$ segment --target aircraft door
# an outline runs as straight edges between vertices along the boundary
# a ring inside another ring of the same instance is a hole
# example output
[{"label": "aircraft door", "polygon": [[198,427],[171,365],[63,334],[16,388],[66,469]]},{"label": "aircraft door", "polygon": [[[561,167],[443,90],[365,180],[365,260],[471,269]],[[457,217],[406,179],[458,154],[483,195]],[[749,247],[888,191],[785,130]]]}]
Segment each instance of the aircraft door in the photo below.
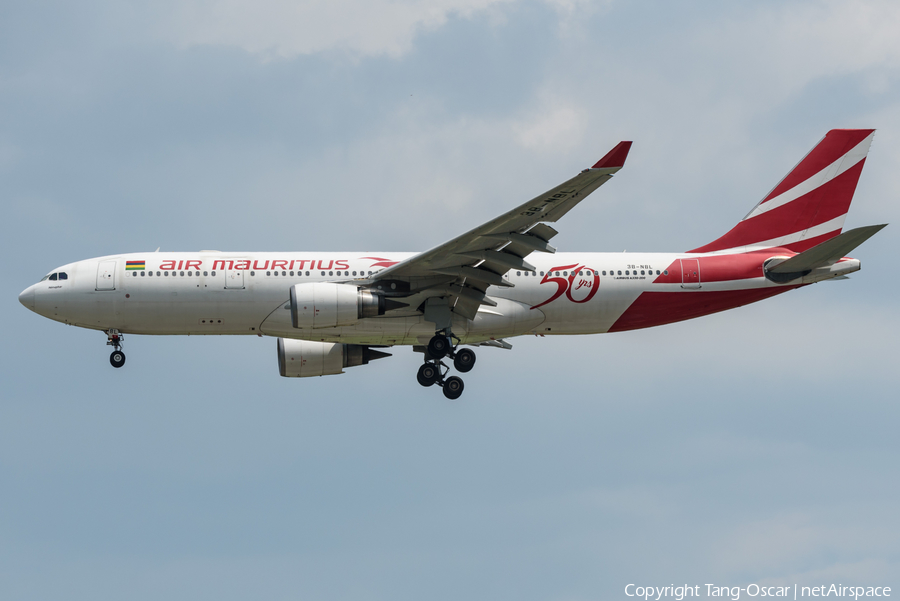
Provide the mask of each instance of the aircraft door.
[{"label": "aircraft door", "polygon": [[226,280],[225,289],[244,289],[244,270],[235,269],[231,268],[227,268],[225,272]]},{"label": "aircraft door", "polygon": [[699,289],[701,286],[699,271],[699,261],[696,259],[681,259],[682,279],[682,288],[689,289]]},{"label": "aircraft door", "polygon": [[98,267],[96,283],[96,290],[100,291],[107,290],[115,290],[115,286],[117,262],[116,260],[100,261]]}]

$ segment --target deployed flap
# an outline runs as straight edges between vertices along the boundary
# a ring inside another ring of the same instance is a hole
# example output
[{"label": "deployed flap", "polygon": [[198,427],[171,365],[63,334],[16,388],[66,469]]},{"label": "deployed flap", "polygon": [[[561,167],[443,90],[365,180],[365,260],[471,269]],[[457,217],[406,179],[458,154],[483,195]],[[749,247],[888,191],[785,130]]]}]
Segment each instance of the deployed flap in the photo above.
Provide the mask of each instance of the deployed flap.
[{"label": "deployed flap", "polygon": [[888,224],[882,224],[857,228],[843,233],[778,264],[766,271],[773,273],[797,273],[807,271],[821,267],[834,264],[883,228]]}]

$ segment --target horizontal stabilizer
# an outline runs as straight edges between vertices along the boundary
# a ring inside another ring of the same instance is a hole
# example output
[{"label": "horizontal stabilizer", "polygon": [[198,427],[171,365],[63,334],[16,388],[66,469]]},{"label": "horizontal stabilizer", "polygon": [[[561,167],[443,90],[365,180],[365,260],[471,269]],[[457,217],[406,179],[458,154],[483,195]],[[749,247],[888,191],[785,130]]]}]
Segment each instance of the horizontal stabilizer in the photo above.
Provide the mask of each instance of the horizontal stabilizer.
[{"label": "horizontal stabilizer", "polygon": [[883,228],[888,224],[882,224],[857,228],[843,233],[778,264],[766,271],[773,273],[796,273],[809,271],[821,267],[834,264]]}]

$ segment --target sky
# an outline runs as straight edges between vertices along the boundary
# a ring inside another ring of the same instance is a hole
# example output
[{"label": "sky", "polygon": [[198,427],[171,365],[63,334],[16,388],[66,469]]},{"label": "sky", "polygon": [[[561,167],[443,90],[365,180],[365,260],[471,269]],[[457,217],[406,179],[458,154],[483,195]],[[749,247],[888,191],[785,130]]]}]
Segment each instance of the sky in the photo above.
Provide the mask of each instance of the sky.
[{"label": "sky", "polygon": [[[889,1],[827,2],[681,3],[481,0],[288,2],[280,0],[193,0],[0,3],[0,248],[6,264],[0,307],[0,598],[14,600],[149,599],[466,600],[581,601],[626,598],[625,585],[848,585],[900,587],[899,285],[892,266],[899,253],[900,5]],[[275,340],[255,337],[127,337],[128,366],[111,369],[104,335],[48,321],[18,305],[17,294],[58,265],[99,255],[156,250],[413,251],[429,248],[506,211],[590,166],[619,140],[635,141],[625,169],[557,224],[561,251],[683,251],[716,239],[747,213],[829,129],[860,127],[878,129],[845,227],[892,223],[853,253],[864,267],[847,281],[822,283],[733,311],[647,330],[597,336],[512,339],[513,350],[481,349],[461,400],[453,403],[414,381],[420,355],[395,347],[393,357],[334,376],[299,380],[278,377]]]}]

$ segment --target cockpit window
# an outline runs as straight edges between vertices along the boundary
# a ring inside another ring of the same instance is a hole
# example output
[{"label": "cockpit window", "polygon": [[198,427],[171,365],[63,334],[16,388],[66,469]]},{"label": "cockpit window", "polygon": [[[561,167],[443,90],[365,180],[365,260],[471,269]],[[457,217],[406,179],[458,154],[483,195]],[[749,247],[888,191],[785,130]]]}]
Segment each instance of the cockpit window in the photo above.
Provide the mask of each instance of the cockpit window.
[{"label": "cockpit window", "polygon": [[50,274],[46,275],[40,280],[42,282],[48,280],[50,278]]},{"label": "cockpit window", "polygon": [[67,280],[68,275],[64,272],[59,272],[58,276],[59,280]]},{"label": "cockpit window", "polygon": [[58,277],[58,275],[57,273],[53,273],[49,278],[50,281],[57,281]]}]

